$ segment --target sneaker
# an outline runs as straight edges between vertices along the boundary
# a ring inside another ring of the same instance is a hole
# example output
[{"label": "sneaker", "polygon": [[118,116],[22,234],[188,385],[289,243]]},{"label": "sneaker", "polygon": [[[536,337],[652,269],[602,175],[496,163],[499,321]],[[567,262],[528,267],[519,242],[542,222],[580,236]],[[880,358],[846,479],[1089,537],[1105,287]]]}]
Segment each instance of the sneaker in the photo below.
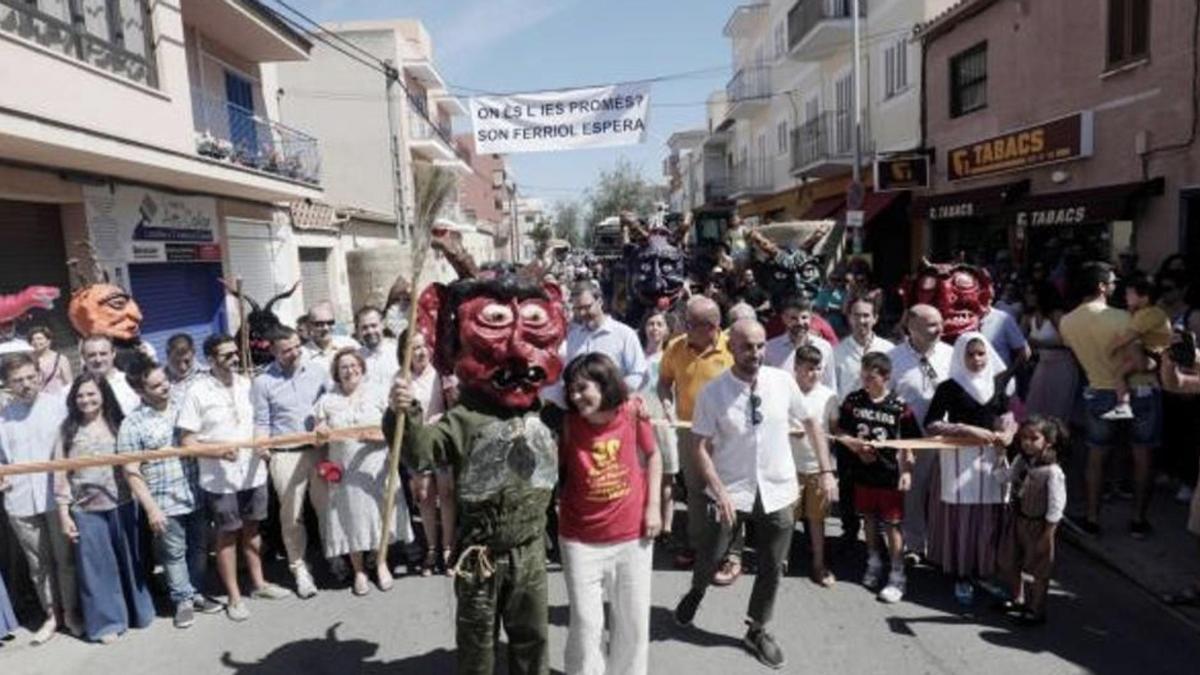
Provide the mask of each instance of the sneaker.
[{"label": "sneaker", "polygon": [[1117,405],[1112,409],[1100,416],[1100,419],[1107,421],[1116,421],[1133,419],[1134,415],[1130,403],[1122,403]]},{"label": "sneaker", "polygon": [[681,599],[674,610],[674,619],[677,625],[686,627],[691,626],[699,606],[704,596],[702,592],[691,588]]},{"label": "sneaker", "polygon": [[1152,526],[1145,520],[1139,521],[1131,521],[1129,525],[1129,531],[1131,536],[1135,539],[1142,540],[1148,537],[1153,531]]},{"label": "sneaker", "polygon": [[743,639],[744,647],[757,658],[759,662],[773,669],[780,669],[785,663],[785,658],[775,639],[764,628],[751,626]]},{"label": "sneaker", "polygon": [[877,558],[872,557],[868,561],[867,568],[862,579],[862,585],[868,589],[875,590],[880,586],[883,568],[882,562]]},{"label": "sneaker", "polygon": [[974,586],[968,581],[957,581],[954,586],[954,594],[956,599],[960,605],[967,606],[973,605],[974,593]]},{"label": "sneaker", "polygon": [[98,638],[98,642],[103,645],[110,645],[116,642],[120,638],[120,633],[108,633]]},{"label": "sneaker", "polygon": [[906,579],[904,573],[892,572],[889,576],[887,585],[877,595],[878,600],[885,603],[892,604],[899,602],[902,598],[904,594],[906,585]]},{"label": "sneaker", "polygon": [[185,629],[191,627],[195,621],[193,602],[188,600],[180,601],[176,606],[173,621],[174,627],[178,629]]},{"label": "sneaker", "polygon": [[58,625],[54,618],[49,618],[44,622],[34,634],[32,640],[32,644],[36,646],[45,644],[51,640],[57,635]]},{"label": "sneaker", "polygon": [[244,601],[239,601],[236,603],[231,603],[226,606],[226,614],[231,621],[238,622],[244,622],[250,618],[250,612]]},{"label": "sneaker", "polygon": [[203,595],[197,594],[193,599],[192,603],[194,611],[204,614],[214,614],[223,610],[225,605]]},{"label": "sneaker", "polygon": [[1181,485],[1174,497],[1177,502],[1186,503],[1190,503],[1193,497],[1193,489],[1187,485]]},{"label": "sneaker", "polygon": [[291,597],[292,593],[283,587],[268,582],[261,587],[254,590],[251,594],[252,598],[264,600],[279,600]]},{"label": "sneaker", "polygon": [[311,574],[303,563],[300,563],[292,569],[296,585],[296,595],[302,599],[306,599],[314,597],[318,592],[317,588]]}]

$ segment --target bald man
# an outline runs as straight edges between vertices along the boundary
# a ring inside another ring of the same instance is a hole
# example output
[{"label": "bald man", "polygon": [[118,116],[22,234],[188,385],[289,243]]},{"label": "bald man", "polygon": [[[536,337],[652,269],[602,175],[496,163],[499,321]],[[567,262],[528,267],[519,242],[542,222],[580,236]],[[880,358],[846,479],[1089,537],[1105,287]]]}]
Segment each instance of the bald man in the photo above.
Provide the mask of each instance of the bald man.
[{"label": "bald man", "polygon": [[[677,419],[691,422],[697,394],[703,386],[721,374],[734,363],[725,337],[720,330],[721,320],[719,306],[712,300],[704,296],[694,296],[687,302],[685,314],[686,335],[669,343],[662,357],[658,386],[658,392],[667,410],[674,403]],[[678,429],[678,450],[687,493],[688,520],[687,545],[676,557],[676,567],[689,568],[695,563],[695,552],[700,543],[705,515],[704,482],[694,459],[697,439],[689,429]]]},{"label": "bald man", "polygon": [[[910,308],[906,316],[905,327],[908,338],[889,352],[892,365],[890,386],[914,411],[918,424],[922,425],[937,386],[949,377],[953,348],[941,341],[944,319],[938,310],[930,305],[918,304]],[[927,546],[927,523],[926,504],[936,456],[931,452],[918,453],[913,470],[912,485],[905,497],[904,542],[910,554],[925,556]]]},{"label": "bald man", "polygon": [[731,368],[703,387],[695,404],[692,432],[699,439],[694,456],[704,480],[705,517],[702,543],[694,569],[691,588],[675,609],[676,622],[689,626],[739,525],[753,521],[758,543],[759,563],[748,607],[749,627],[742,644],[764,664],[779,669],[784,663],[784,654],[767,630],[794,529],[793,507],[800,493],[789,438],[790,429],[802,429],[819,456],[827,458],[821,477],[824,490],[836,494],[836,483],[828,461],[826,437],[819,424],[807,413],[799,387],[790,372],[764,365],[766,330],[755,320],[743,319],[733,325],[729,334],[734,363]]}]

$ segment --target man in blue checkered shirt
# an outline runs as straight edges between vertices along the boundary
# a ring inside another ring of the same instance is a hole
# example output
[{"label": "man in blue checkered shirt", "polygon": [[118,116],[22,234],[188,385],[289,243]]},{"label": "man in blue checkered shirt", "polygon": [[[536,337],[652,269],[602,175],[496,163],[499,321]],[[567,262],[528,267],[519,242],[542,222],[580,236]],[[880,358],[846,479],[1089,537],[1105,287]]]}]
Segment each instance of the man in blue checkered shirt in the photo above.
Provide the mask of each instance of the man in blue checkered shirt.
[{"label": "man in blue checkered shirt", "polygon": [[[148,524],[154,536],[156,554],[164,569],[171,600],[175,607],[174,624],[178,629],[193,625],[195,610],[207,613],[219,611],[222,606],[201,594],[205,569],[206,549],[204,544],[206,520],[198,480],[198,468],[194,458],[170,458],[151,462],[128,464],[124,468],[131,490],[144,510]],[[176,445],[175,424],[178,411],[171,398],[171,384],[163,368],[145,358],[132,365],[126,375],[130,385],[141,397],[141,405],[124,418],[117,439],[117,452],[138,452]]]}]

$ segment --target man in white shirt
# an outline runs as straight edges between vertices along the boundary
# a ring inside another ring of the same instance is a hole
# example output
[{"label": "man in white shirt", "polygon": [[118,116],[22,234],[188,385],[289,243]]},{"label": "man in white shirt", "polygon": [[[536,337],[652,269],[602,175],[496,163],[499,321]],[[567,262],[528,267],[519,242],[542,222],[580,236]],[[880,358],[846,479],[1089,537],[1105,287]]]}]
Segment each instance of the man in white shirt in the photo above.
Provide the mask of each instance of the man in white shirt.
[{"label": "man in white shirt", "polygon": [[[789,372],[763,365],[766,340],[764,327],[756,321],[742,320],[731,327],[730,338],[735,365],[701,389],[693,416],[693,432],[701,439],[695,451],[705,479],[709,515],[690,590],[675,608],[675,620],[682,625],[690,625],[739,522],[752,518],[759,543],[759,565],[749,604],[749,629],[742,642],[763,663],[776,669],[784,664],[784,655],[767,629],[794,528],[793,507],[800,493],[789,438],[790,429],[801,427],[819,454],[827,456],[826,438],[816,421],[806,416],[799,387]],[[831,492],[837,489],[832,474],[822,474],[823,487]]]},{"label": "man in white shirt", "polygon": [[352,337],[341,335],[337,335],[333,332],[336,325],[336,321],[332,304],[328,302],[321,302],[311,307],[307,313],[309,338],[311,342],[305,345],[306,356],[326,372],[329,373],[333,356],[341,349],[349,347],[360,348],[359,343]]},{"label": "man in white shirt", "polygon": [[[912,408],[921,429],[937,386],[949,377],[953,348],[942,342],[943,318],[937,309],[929,305],[919,304],[910,308],[906,317],[907,340],[893,348],[888,354],[892,364],[890,387]],[[905,496],[905,514],[903,526],[903,540],[909,551],[920,556],[925,554],[927,542],[927,522],[926,505],[936,456],[929,452],[917,453],[912,473],[912,484]]]},{"label": "man in white shirt", "polygon": [[115,367],[115,349],[111,339],[103,335],[92,335],[84,338],[80,347],[80,355],[86,370],[94,375],[105,379],[111,387],[123,414],[128,415],[141,404],[140,396],[130,387],[124,373]]},{"label": "man in white shirt", "polygon": [[[73,550],[61,526],[53,494],[51,472],[0,477],[0,491],[11,530],[26,557],[33,586],[47,618],[34,635],[33,644],[42,644],[53,638],[60,625],[65,625],[75,636],[83,633],[79,615]],[[49,460],[67,410],[63,395],[41,392],[41,377],[36,363],[30,354],[11,354],[4,357],[2,371],[3,381],[14,397],[0,412],[0,464]]]},{"label": "man in white shirt", "polygon": [[836,383],[836,390],[839,400],[843,399],[850,393],[860,387],[861,360],[864,354],[871,352],[889,353],[894,347],[893,343],[878,336],[874,331],[878,318],[874,302],[868,298],[861,297],[852,301],[847,308],[851,333],[849,337],[841,341],[833,350],[833,359]]},{"label": "man in white shirt", "polygon": [[780,317],[785,327],[785,332],[773,338],[766,343],[765,354],[765,365],[781,369],[789,373],[793,370],[795,350],[802,346],[812,345],[822,352],[821,382],[832,389],[837,387],[833,365],[833,347],[828,341],[810,330],[813,314],[813,305],[807,298],[795,296],[785,300],[780,311]]},{"label": "man in white shirt", "polygon": [[[222,458],[204,457],[199,459],[200,481],[217,534],[216,551],[218,573],[228,595],[227,614],[232,621],[244,621],[250,617],[242,598],[238,581],[237,546],[240,541],[248,573],[254,588],[252,598],[279,599],[291,596],[289,591],[265,581],[262,570],[259,524],[267,515],[267,460],[270,450],[253,450],[245,447],[229,451]],[[227,334],[214,334],[205,340],[203,350],[211,368],[210,373],[198,377],[184,396],[176,423],[182,446],[252,439],[254,433],[254,411],[250,396],[251,382],[234,371],[240,354],[235,339]]]},{"label": "man in white shirt", "polygon": [[355,315],[355,336],[361,345],[360,352],[366,364],[366,377],[368,382],[382,389],[388,388],[400,367],[396,340],[384,336],[383,312],[376,307],[368,305],[359,309]]}]

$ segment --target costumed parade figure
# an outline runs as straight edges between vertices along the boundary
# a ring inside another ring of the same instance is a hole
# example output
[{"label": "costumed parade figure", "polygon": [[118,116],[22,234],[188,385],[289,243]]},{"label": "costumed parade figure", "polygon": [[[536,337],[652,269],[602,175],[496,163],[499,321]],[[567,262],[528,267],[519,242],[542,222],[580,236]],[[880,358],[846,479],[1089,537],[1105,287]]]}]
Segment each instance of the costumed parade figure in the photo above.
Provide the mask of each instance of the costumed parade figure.
[{"label": "costumed parade figure", "polygon": [[229,294],[248,303],[251,311],[245,316],[245,326],[240,327],[235,337],[239,345],[243,344],[243,331],[249,330],[248,342],[250,350],[251,361],[256,368],[261,368],[270,364],[274,358],[270,348],[271,344],[270,337],[273,332],[284,324],[272,310],[277,302],[291,297],[300,285],[299,280],[288,290],[271,297],[263,307],[256,300],[247,294],[238,292],[236,288],[229,285],[225,280],[220,279]]},{"label": "costumed parade figure", "polygon": [[653,225],[647,230],[634,222],[631,226],[631,242],[625,245],[624,259],[628,289],[625,320],[628,325],[640,326],[647,313],[653,310],[671,311],[682,295],[686,279],[686,265],[683,253],[672,238],[673,232],[659,222]]},{"label": "costumed parade figure", "polygon": [[[68,306],[68,318],[75,331],[82,337],[102,335],[112,340],[116,352],[115,364],[118,369],[126,370],[140,352],[157,359],[151,346],[141,340],[140,332],[143,316],[138,305],[128,291],[110,282],[106,276],[93,261],[90,279],[79,267],[76,259],[69,263],[78,276],[76,289],[72,293]],[[90,253],[90,246],[84,243],[83,247]]]},{"label": "costumed parade figure", "polygon": [[[559,288],[509,273],[487,279],[461,279],[448,285],[434,284],[419,296],[417,325],[434,353],[433,363],[441,374],[458,376],[461,400],[436,423],[424,426],[417,403],[408,403],[401,452],[404,463],[418,472],[447,466],[454,472],[458,518],[456,575],[458,673],[492,674],[497,630],[502,623],[508,639],[508,672],[513,675],[547,673],[547,589],[543,537],[547,511],[558,476],[557,430],[561,428],[562,411],[539,402],[538,390],[558,379],[564,366],[558,352],[567,327]],[[396,417],[390,409],[382,425],[390,440]],[[398,403],[413,401],[406,389]]]},{"label": "costumed parade figure", "polygon": [[817,245],[830,231],[833,223],[821,221],[797,221],[792,223],[771,224],[750,230],[744,235],[752,250],[749,264],[756,280],[762,284],[770,299],[772,314],[763,321],[769,338],[781,334],[784,328],[776,308],[781,307],[788,298],[799,296],[813,301],[824,282],[825,262],[823,256],[812,253]]},{"label": "costumed parade figure", "polygon": [[7,295],[0,295],[0,355],[9,353],[33,351],[29,343],[17,336],[15,322],[34,309],[52,309],[54,301],[60,297],[61,293],[57,287],[36,285],[27,287],[18,293]]},{"label": "costumed parade figure", "polygon": [[902,282],[900,292],[905,308],[918,304],[925,304],[937,308],[944,319],[943,341],[952,345],[960,334],[979,330],[980,323],[991,307],[993,288],[991,276],[985,269],[963,263],[934,263],[923,259],[921,265],[913,277]]}]

